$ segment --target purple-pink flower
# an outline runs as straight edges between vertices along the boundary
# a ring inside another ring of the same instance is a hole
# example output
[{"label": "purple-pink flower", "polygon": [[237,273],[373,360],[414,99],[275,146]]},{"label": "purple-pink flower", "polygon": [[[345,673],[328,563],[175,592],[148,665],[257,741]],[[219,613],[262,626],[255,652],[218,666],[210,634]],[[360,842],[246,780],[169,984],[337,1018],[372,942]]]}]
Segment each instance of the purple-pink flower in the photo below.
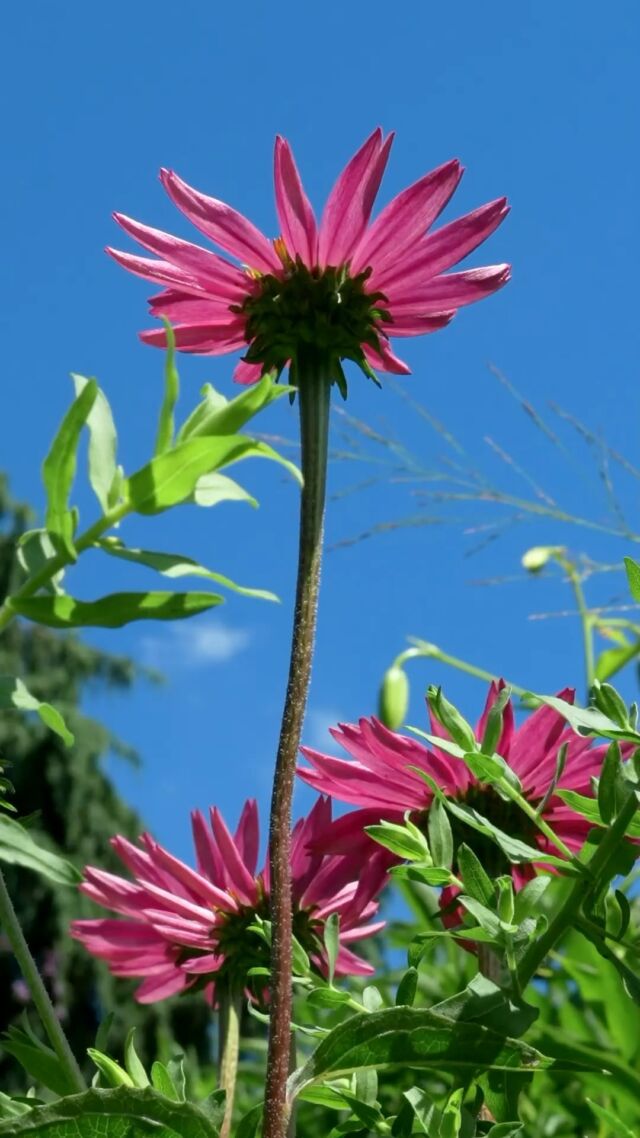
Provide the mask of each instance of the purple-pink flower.
[{"label": "purple-pink flower", "polygon": [[[271,241],[237,210],[192,188],[172,171],[163,169],[159,178],[172,201],[203,235],[240,263],[233,262],[212,251],[115,213],[115,220],[154,258],[108,249],[109,253],[129,271],[165,286],[150,302],[152,316],[166,317],[174,327],[177,347],[184,352],[218,355],[241,349],[245,354],[234,374],[239,383],[253,383],[266,371],[282,369],[311,343],[329,356],[336,381],[343,382],[340,359],[352,358],[371,376],[375,370],[407,374],[410,368],[391,351],[390,338],[427,334],[447,325],[458,308],[492,294],[508,280],[510,269],[507,263],[447,273],[492,234],[509,211],[504,197],[484,205],[431,233],[431,227],[454,193],[463,171],[457,158],[442,164],[397,195],[371,223],[372,208],[388,160],[393,134],[385,138],[378,127],[343,169],[330,194],[318,224],[306,195],[289,144],[278,136],[275,146],[275,202],[281,236]],[[166,332],[161,327],[140,334],[146,343],[165,347]]]},{"label": "purple-pink flower", "polygon": [[[70,932],[94,955],[105,960],[114,976],[142,978],[135,996],[140,1003],[151,1003],[195,987],[204,987],[207,998],[214,1002],[216,982],[251,987],[246,975],[250,967],[268,965],[268,951],[258,935],[247,930],[256,918],[269,919],[269,860],[258,873],[259,825],[256,800],[247,800],[236,831],[232,836],[217,808],[211,808],[209,824],[199,811],[191,815],[197,862],[195,871],[145,833],[137,846],[119,835],[111,843],[133,879],[88,866],[81,891],[119,917],[73,921]],[[335,970],[337,975],[368,975],[374,970],[349,947],[383,927],[384,922],[370,923],[378,908],[377,898],[386,881],[387,855],[383,849],[368,857],[364,865],[358,856],[328,855],[318,851],[318,841],[331,824],[331,801],[321,796],[306,818],[297,821],[292,834],[292,883],[294,906],[294,932],[319,972],[326,972],[327,963],[322,936],[324,922],[332,914],[339,914],[340,945]]]},{"label": "purple-pink flower", "polygon": [[[386,820],[400,823],[408,810],[417,822],[427,816],[434,794],[413,767],[428,774],[449,798],[469,804],[502,830],[540,849],[540,863],[544,865],[544,853],[559,852],[516,805],[503,799],[488,785],[478,782],[464,762],[434,745],[428,748],[416,739],[394,732],[374,717],[360,719],[359,724],[342,724],[330,733],[350,756],[346,761],[303,746],[302,753],[312,766],[297,768],[301,778],[316,790],[360,808],[334,821],[320,848],[364,854],[371,845],[363,827]],[[572,811],[556,794],[546,797],[555,774],[558,751],[563,744],[567,745],[566,762],[557,786],[590,796],[593,776],[599,776],[606,748],[573,732],[559,713],[545,706],[538,709],[516,728],[511,700],[504,707],[502,733],[495,748],[519,778],[525,799],[534,806],[543,803],[542,817],[570,851],[580,850],[590,827],[588,820]],[[492,683],[483,714],[474,730],[477,740],[482,741],[488,714],[502,686]],[[511,872],[517,888],[533,875],[533,868],[525,864],[509,866],[506,862],[493,868]],[[497,847],[483,841],[484,860],[503,857]],[[463,826],[457,836],[473,846],[478,837],[473,830]],[[449,737],[431,713],[431,736]],[[572,704],[574,691],[566,688],[558,697]]]}]

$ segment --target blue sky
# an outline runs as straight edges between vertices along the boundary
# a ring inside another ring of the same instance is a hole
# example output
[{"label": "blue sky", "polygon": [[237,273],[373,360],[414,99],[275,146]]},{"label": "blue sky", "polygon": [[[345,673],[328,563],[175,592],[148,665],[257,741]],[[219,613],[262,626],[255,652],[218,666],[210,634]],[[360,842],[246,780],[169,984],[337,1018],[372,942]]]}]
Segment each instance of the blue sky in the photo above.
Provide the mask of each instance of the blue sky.
[{"label": "blue sky", "polygon": [[[637,4],[620,0],[605,17],[602,5],[472,4],[345,2],[212,4],[112,0],[108,5],[12,5],[5,15],[3,157],[4,272],[0,284],[5,387],[2,467],[9,471],[15,494],[42,505],[39,464],[70,396],[69,371],[98,375],[114,406],[126,468],[132,470],[149,455],[161,382],[162,355],[137,341],[149,289],[108,261],[102,247],[117,240],[112,209],[197,240],[160,190],[156,171],[165,164],[199,187],[241,209],[268,233],[275,234],[271,173],[273,136],[279,131],[291,140],[311,198],[319,207],[343,163],[377,123],[398,133],[380,202],[432,167],[457,154],[468,170],[445,219],[506,193],[514,209],[504,225],[470,263],[513,262],[513,282],[497,296],[462,313],[442,334],[402,343],[414,374],[399,384],[457,435],[474,464],[515,494],[529,490],[482,439],[491,435],[566,508],[604,521],[606,505],[595,462],[576,433],[553,420],[573,459],[549,443],[487,369],[491,360],[541,411],[551,399],[578,415],[633,461],[637,453],[638,392],[637,257]],[[280,607],[233,597],[222,610],[181,627],[138,625],[116,634],[88,633],[93,642],[156,664],[167,676],[164,688],[142,683],[130,695],[89,693],[86,706],[141,750],[145,766],[137,774],[113,759],[112,775],[158,836],[181,854],[188,853],[188,810],[215,801],[233,821],[249,792],[266,804],[286,668],[295,559],[296,491],[290,480],[265,464],[246,465],[241,479],[261,500],[259,512],[234,503],[209,512],[186,508],[157,519],[128,523],[123,535],[130,543],[183,552],[244,582],[272,588],[284,599]],[[581,683],[579,628],[572,617],[530,621],[530,613],[572,608],[569,594],[553,581],[527,580],[518,568],[523,550],[539,542],[567,543],[603,561],[618,562],[630,543],[540,520],[512,527],[471,559],[477,538],[463,533],[498,516],[486,505],[439,507],[448,525],[403,528],[328,553],[324,575],[319,642],[305,740],[321,746],[329,722],[371,713],[381,672],[412,633],[542,691]],[[363,459],[336,459],[330,473],[329,545],[418,510],[413,484],[384,477],[368,488],[341,494],[380,469]],[[347,411],[379,431],[392,433],[431,469],[448,447],[396,391],[353,378]],[[73,590],[87,599],[117,587],[158,587],[151,574],[95,558],[74,572]],[[439,665],[414,665],[411,721],[422,721],[421,694],[427,682],[441,682],[472,718],[483,700],[481,685]],[[182,358],[184,413],[206,380],[231,394],[230,360]],[[261,430],[293,440],[296,416],[284,400],[263,417]],[[624,597],[623,577],[607,574],[589,584],[602,602]],[[637,530],[637,482],[623,476],[618,491]],[[480,587],[470,580],[516,576],[505,586]],[[343,420],[335,413],[334,447],[344,449]],[[78,491],[84,517],[92,507],[83,486]]]}]

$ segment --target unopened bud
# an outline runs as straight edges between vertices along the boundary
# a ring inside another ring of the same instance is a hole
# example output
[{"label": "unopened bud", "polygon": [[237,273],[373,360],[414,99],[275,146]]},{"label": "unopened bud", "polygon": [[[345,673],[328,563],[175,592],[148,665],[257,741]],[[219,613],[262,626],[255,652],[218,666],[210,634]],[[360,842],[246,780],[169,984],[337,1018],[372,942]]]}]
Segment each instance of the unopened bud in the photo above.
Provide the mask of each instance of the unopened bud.
[{"label": "unopened bud", "polygon": [[552,559],[565,552],[565,548],[558,546],[538,546],[530,548],[522,557],[521,562],[522,566],[529,572],[536,573],[540,572],[547,564]]},{"label": "unopened bud", "polygon": [[378,715],[383,724],[393,730],[397,730],[405,722],[409,704],[409,682],[405,671],[400,666],[393,664],[384,674],[379,694]]},{"label": "unopened bud", "polygon": [[510,697],[510,688],[504,687],[500,691],[488,713],[480,750],[486,755],[493,755],[501,738],[503,727],[503,713]]},{"label": "unopened bud", "polygon": [[464,719],[455,707],[443,696],[441,688],[431,685],[427,691],[427,704],[437,720],[446,730],[451,738],[455,742],[466,752],[472,752],[477,750],[477,741],[473,730],[469,723]]},{"label": "unopened bud", "polygon": [[515,904],[512,880],[511,877],[504,876],[497,879],[498,893],[498,913],[501,920],[507,924],[512,924],[514,916]]}]

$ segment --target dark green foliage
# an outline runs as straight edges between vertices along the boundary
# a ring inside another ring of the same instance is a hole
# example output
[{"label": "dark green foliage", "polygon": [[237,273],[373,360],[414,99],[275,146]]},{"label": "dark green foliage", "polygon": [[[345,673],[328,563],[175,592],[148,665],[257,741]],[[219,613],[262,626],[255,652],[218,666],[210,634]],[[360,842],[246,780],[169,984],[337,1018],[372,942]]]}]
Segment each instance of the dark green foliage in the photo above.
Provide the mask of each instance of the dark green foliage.
[{"label": "dark green foliage", "polygon": [[[125,689],[138,677],[135,665],[126,658],[98,652],[72,634],[60,634],[38,626],[13,622],[3,635],[0,650],[0,674],[20,675],[37,698],[53,702],[63,713],[77,740],[70,749],[36,717],[10,710],[0,715],[0,756],[16,792],[10,797],[21,818],[33,815],[30,831],[43,845],[63,853],[80,868],[90,863],[114,870],[122,869],[110,850],[109,839],[115,832],[136,838],[143,828],[141,820],[119,797],[102,767],[102,759],[109,749],[134,762],[137,757],[101,724],[82,715],[78,708],[83,691],[89,684]],[[113,980],[105,968],[69,937],[68,924],[74,917],[95,915],[96,909],[74,889],[57,886],[30,871],[6,865],[6,879],[29,944],[46,977],[74,1051],[81,1060],[94,1041],[99,1021],[109,1009],[115,1012],[108,1045],[112,1054],[121,1054],[128,1026],[137,1026],[137,1045],[144,1060],[194,1044],[201,1059],[209,1057],[208,1027],[211,1013],[200,996],[147,1008],[132,1003],[133,983]],[[20,572],[13,554],[17,539],[32,521],[28,508],[11,500],[5,480],[0,478],[0,599],[17,584]],[[15,1023],[29,1005],[6,941],[0,935],[0,1033]],[[24,1076],[13,1059],[0,1049],[0,1090],[24,1091]]]}]

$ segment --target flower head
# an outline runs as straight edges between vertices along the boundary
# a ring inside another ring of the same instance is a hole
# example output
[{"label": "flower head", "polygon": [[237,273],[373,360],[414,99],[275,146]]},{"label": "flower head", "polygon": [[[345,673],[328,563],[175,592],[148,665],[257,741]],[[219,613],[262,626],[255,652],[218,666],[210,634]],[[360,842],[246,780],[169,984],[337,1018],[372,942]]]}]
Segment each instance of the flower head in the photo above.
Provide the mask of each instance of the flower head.
[{"label": "flower head", "polygon": [[[315,789],[361,808],[334,821],[321,847],[335,852],[365,850],[370,841],[363,827],[384,820],[401,822],[407,810],[418,822],[427,815],[433,799],[432,791],[416,771],[423,771],[435,781],[447,797],[470,805],[504,832],[540,849],[540,863],[544,863],[544,853],[559,852],[515,804],[502,798],[492,787],[477,780],[464,762],[434,745],[429,749],[417,740],[390,730],[375,718],[363,719],[356,725],[341,725],[330,733],[352,758],[346,761],[304,747],[302,751],[312,767],[298,767],[299,776]],[[573,812],[555,793],[548,797],[560,747],[567,744],[566,760],[558,786],[589,796],[593,777],[599,775],[606,748],[572,732],[558,712],[542,706],[516,728],[510,700],[503,709],[502,730],[494,748],[520,780],[524,797],[534,806],[543,804],[542,817],[571,852],[581,848],[589,829],[589,821]],[[491,873],[511,872],[517,887],[533,875],[531,865],[510,865],[494,843],[464,826],[464,835],[454,827],[454,836],[474,846]],[[479,742],[483,739],[489,713],[504,685],[492,683],[483,713],[473,733]],[[431,734],[446,740],[450,736],[431,714]],[[572,704],[574,692],[566,688],[558,697]]]},{"label": "flower head", "polygon": [[[128,271],[166,286],[149,302],[152,315],[167,318],[174,326],[177,347],[184,352],[218,355],[241,349],[245,353],[234,374],[239,383],[253,383],[265,372],[301,366],[310,350],[320,355],[344,394],[345,382],[340,360],[352,359],[373,379],[375,370],[407,374],[410,368],[391,351],[390,338],[427,334],[447,325],[458,308],[489,295],[509,280],[508,264],[444,273],[466,257],[494,231],[509,211],[504,197],[491,202],[433,232],[428,232],[456,189],[463,169],[455,158],[438,167],[401,192],[370,222],[373,205],[387,162],[393,136],[384,137],[378,127],[348,163],[332,189],[318,224],[307,198],[289,144],[278,136],[275,146],[275,201],[281,235],[272,242],[235,209],[192,188],[169,169],[160,171],[162,184],[176,206],[208,239],[238,262],[115,213],[115,220],[155,258],[107,249]],[[167,335],[160,327],[140,334],[146,343],[164,347]]]},{"label": "flower head", "polygon": [[[255,800],[247,800],[234,836],[229,832],[218,809],[211,808],[209,825],[199,811],[191,816],[197,860],[196,871],[172,855],[147,834],[142,835],[140,847],[119,836],[112,839],[113,848],[132,875],[133,880],[88,866],[81,890],[99,904],[116,913],[119,917],[73,921],[70,932],[94,955],[106,960],[114,976],[143,978],[135,996],[140,1003],[150,1003],[195,987],[204,987],[208,999],[215,1000],[214,984],[222,982],[248,987],[247,969],[269,964],[265,943],[249,929],[258,918],[269,919],[269,862],[258,874],[259,826]],[[327,970],[322,935],[324,921],[334,912],[340,916],[340,946],[336,963],[336,974],[369,974],[373,969],[348,946],[380,929],[385,922],[368,923],[378,910],[377,896],[385,883],[388,859],[384,850],[368,859],[363,867],[358,857],[323,854],[316,849],[319,838],[331,823],[331,802],[321,797],[307,816],[295,825],[292,836],[292,882],[294,906],[294,932],[319,972]]]}]

